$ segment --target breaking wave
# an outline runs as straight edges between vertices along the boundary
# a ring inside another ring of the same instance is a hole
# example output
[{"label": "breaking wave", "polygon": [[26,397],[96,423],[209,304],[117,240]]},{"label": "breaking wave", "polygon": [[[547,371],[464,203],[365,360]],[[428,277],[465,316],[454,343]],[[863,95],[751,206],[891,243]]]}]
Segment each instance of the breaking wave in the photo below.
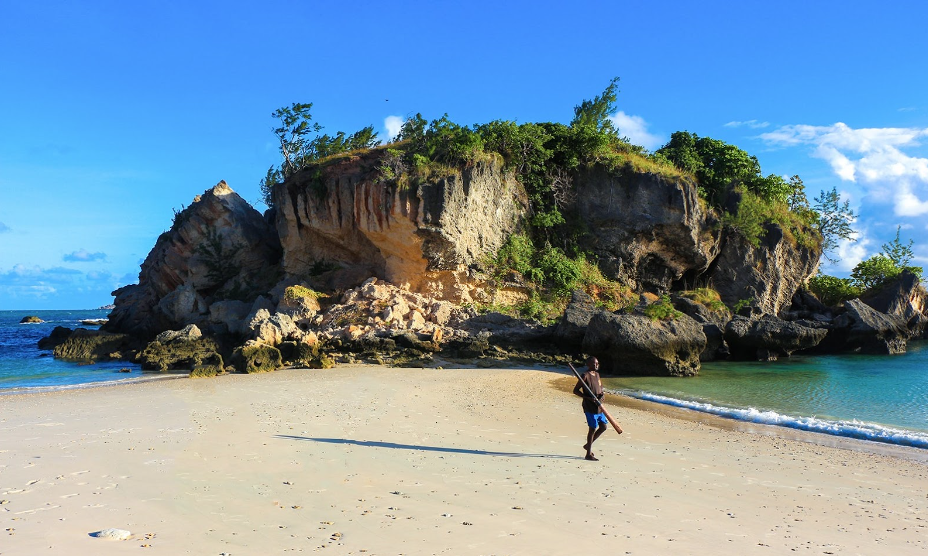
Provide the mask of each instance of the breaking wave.
[{"label": "breaking wave", "polygon": [[823,419],[813,416],[791,416],[768,410],[760,410],[753,408],[733,408],[702,402],[679,399],[651,393],[631,390],[620,390],[615,393],[643,400],[692,410],[746,422],[779,426],[817,433],[919,448],[928,449],[928,434],[871,423],[854,420],[848,421]]}]

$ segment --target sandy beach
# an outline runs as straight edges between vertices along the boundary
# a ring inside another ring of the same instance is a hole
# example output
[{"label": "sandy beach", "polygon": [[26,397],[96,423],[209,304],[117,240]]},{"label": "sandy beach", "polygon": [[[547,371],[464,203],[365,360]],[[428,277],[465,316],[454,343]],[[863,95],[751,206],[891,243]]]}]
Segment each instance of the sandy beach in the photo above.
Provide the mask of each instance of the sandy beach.
[{"label": "sandy beach", "polygon": [[[913,554],[928,551],[928,464],[923,450],[885,450],[866,442],[827,440],[818,444],[764,427],[733,427],[705,418],[611,398],[608,407],[627,431],[620,437],[610,430],[594,445],[599,463],[582,460],[586,425],[569,376],[550,371],[474,369],[392,369],[370,366],[316,370],[294,369],[261,375],[238,375],[0,397],[0,555],[65,554],[191,554],[234,555],[303,553],[390,554]],[[97,539],[90,534],[112,527],[132,532],[128,540]]]}]

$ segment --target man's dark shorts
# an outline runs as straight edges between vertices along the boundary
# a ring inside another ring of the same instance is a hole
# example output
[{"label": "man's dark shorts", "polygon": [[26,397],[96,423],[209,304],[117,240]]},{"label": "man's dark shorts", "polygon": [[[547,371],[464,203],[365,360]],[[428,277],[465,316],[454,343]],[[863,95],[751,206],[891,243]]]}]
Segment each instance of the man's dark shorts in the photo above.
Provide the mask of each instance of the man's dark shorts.
[{"label": "man's dark shorts", "polygon": [[603,413],[585,413],[587,423],[590,428],[597,428],[598,424],[607,425],[607,419]]}]

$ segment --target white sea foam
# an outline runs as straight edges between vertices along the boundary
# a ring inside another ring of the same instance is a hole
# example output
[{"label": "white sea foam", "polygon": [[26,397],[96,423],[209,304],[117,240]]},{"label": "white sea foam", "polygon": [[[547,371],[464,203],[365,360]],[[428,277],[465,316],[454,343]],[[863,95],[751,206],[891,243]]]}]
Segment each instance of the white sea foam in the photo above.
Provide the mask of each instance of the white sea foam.
[{"label": "white sea foam", "polygon": [[113,380],[107,380],[74,384],[57,385],[47,386],[27,386],[4,389],[0,387],[0,395],[30,394],[66,390],[76,390],[90,388],[105,387],[147,382],[176,379],[181,378],[188,378],[188,374],[173,374],[135,377]]},{"label": "white sea foam", "polygon": [[806,431],[907,446],[928,449],[928,434],[909,430],[887,427],[882,425],[854,420],[848,421],[822,419],[814,416],[793,416],[781,414],[774,411],[751,408],[733,408],[702,402],[683,400],[650,393],[631,390],[621,390],[616,393],[644,400],[711,414],[742,421],[786,427]]}]

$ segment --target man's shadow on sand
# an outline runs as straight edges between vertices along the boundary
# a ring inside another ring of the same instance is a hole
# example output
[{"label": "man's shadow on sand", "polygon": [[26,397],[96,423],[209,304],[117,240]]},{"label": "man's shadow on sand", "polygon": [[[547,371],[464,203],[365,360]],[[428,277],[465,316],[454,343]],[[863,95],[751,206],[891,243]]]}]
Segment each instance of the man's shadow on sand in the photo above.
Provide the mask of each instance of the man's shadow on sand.
[{"label": "man's shadow on sand", "polygon": [[546,458],[553,459],[583,459],[582,457],[553,454],[538,454],[511,452],[502,452],[456,448],[434,446],[414,445],[377,441],[366,441],[332,438],[317,438],[288,435],[275,435],[276,438],[336,444],[345,444],[366,447],[424,451],[447,453],[484,455],[482,456],[513,457]]}]

